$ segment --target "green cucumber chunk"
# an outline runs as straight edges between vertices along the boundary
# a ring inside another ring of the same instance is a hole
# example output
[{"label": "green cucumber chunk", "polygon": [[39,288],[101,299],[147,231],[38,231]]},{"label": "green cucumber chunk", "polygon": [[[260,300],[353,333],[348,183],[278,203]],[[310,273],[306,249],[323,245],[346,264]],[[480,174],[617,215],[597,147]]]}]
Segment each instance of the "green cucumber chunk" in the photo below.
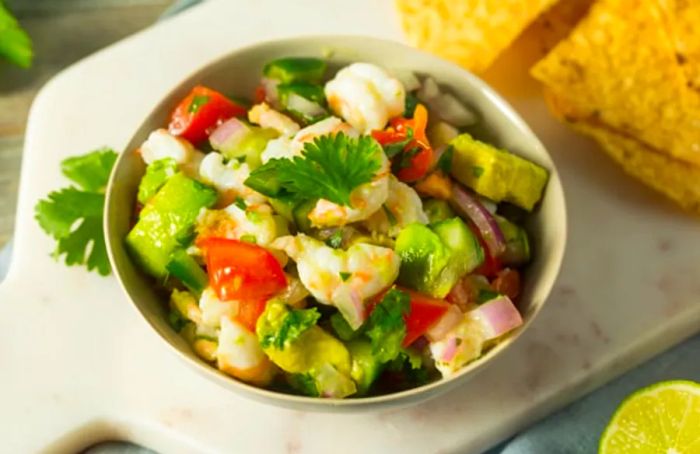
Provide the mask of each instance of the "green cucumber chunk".
[{"label": "green cucumber chunk", "polygon": [[207,286],[209,281],[207,274],[195,259],[191,256],[182,248],[178,248],[172,254],[166,268],[170,275],[180,280],[185,287],[190,290],[198,299]]},{"label": "green cucumber chunk", "polygon": [[126,245],[132,256],[147,273],[157,278],[164,278],[168,275],[166,267],[170,261],[171,254],[185,242],[190,239],[196,219],[201,209],[210,207],[217,201],[217,192],[213,189],[178,172],[169,179],[143,209],[136,224],[126,237]]},{"label": "green cucumber chunk", "polygon": [[167,180],[178,172],[178,164],[173,158],[165,158],[153,162],[147,166],[146,171],[139,184],[137,199],[140,203],[145,205],[157,192],[163,186]]},{"label": "green cucumber chunk", "polygon": [[319,83],[323,79],[327,66],[326,62],[320,59],[307,57],[287,57],[275,60],[268,63],[264,66],[263,71],[264,76],[268,78],[280,81],[282,83],[287,83],[303,81],[313,83]]},{"label": "green cucumber chunk", "polygon": [[313,209],[318,201],[315,200],[308,200],[310,201],[299,202],[294,208],[292,212],[294,221],[296,225],[298,231],[305,233],[309,233],[312,229],[312,224],[309,218],[309,214]]},{"label": "green cucumber chunk", "polygon": [[450,252],[450,259],[448,264],[443,270],[441,274],[438,294],[444,296],[448,293],[451,288],[461,279],[461,277],[479,267],[484,262],[484,252],[476,236],[459,217],[455,217],[437,223],[430,226],[433,230],[440,238]]},{"label": "green cucumber chunk", "polygon": [[500,216],[496,215],[495,219],[506,241],[506,249],[499,257],[500,261],[505,265],[510,266],[520,266],[524,265],[530,261],[530,247],[527,232],[521,227]]},{"label": "green cucumber chunk", "polygon": [[453,149],[452,163],[450,167],[452,176],[479,194],[497,202],[507,201],[530,212],[541,198],[548,179],[548,170],[518,156],[475,139],[465,133],[460,135],[450,142]]},{"label": "green cucumber chunk", "polygon": [[450,260],[450,253],[438,235],[425,225],[416,223],[410,224],[401,231],[396,239],[395,250],[401,259],[401,263],[398,281],[401,285],[431,294],[441,293],[439,282],[441,273]]}]

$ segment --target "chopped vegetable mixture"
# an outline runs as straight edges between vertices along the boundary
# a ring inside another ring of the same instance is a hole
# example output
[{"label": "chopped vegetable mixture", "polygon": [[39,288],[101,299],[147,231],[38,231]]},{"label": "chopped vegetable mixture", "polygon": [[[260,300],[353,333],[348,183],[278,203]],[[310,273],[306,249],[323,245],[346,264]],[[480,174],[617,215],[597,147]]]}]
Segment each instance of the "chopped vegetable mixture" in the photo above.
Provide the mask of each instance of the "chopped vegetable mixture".
[{"label": "chopped vegetable mixture", "polygon": [[374,64],[353,63],[331,75],[324,60],[297,57],[277,59],[265,65],[252,107],[207,87],[197,86],[174,108],[168,127],[154,131],[137,151],[147,166],[135,199],[137,218],[125,240],[133,259],[171,293],[169,320],[202,359],[235,378],[257,386],[314,397],[340,398],[391,393],[454,375],[523,322],[517,305],[522,271],[532,255],[527,232],[514,221],[537,207],[549,175],[546,170],[509,152],[478,140],[445,119],[477,117],[458,102],[450,106],[458,112],[431,111],[423,98],[426,83],[433,98],[439,87],[433,79],[420,80],[411,74],[400,79]]}]

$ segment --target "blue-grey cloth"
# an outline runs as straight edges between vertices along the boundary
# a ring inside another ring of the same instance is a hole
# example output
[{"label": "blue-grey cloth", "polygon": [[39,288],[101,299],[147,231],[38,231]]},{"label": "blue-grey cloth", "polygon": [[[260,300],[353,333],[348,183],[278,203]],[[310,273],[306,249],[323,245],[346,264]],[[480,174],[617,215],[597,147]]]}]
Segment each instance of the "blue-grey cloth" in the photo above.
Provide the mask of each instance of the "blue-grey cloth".
[{"label": "blue-grey cloth", "polygon": [[[641,387],[663,380],[680,379],[692,380],[700,382],[700,334],[606,385],[560,411],[551,415],[500,445],[489,450],[486,454],[587,454],[596,452],[599,438],[615,409],[625,397]],[[88,454],[148,454],[154,452],[129,443],[110,442],[97,445],[87,450]],[[0,281],[4,278],[10,259],[12,246],[11,241],[4,249],[0,250]],[[164,17],[175,14],[202,0],[182,0],[176,2],[164,13]]]}]

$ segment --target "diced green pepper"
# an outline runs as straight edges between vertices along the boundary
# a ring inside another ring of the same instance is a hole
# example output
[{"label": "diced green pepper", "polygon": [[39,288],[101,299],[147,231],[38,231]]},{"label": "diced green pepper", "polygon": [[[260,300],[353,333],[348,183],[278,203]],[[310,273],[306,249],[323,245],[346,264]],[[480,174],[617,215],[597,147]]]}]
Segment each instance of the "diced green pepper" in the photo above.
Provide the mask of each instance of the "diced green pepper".
[{"label": "diced green pepper", "polygon": [[177,173],[178,169],[178,164],[173,158],[165,158],[151,163],[146,167],[146,172],[142,178],[139,185],[137,198],[140,203],[145,205],[157,192],[165,183],[168,179]]},{"label": "diced green pepper", "polygon": [[311,200],[307,201],[301,202],[294,207],[293,212],[293,218],[296,225],[298,231],[306,233],[310,232],[312,228],[311,222],[309,218],[309,214],[313,209],[318,201],[315,200]]},{"label": "diced green pepper", "polygon": [[320,83],[325,73],[327,66],[325,61],[317,58],[301,57],[285,57],[267,63],[263,69],[264,76],[268,78],[277,80],[282,83],[286,83],[302,81],[313,83]]},{"label": "diced green pepper", "polygon": [[166,267],[170,275],[178,279],[198,298],[207,286],[209,281],[207,275],[197,261],[192,257],[183,249],[176,249],[171,255],[170,260]]},{"label": "diced green pepper", "polygon": [[283,107],[287,108],[287,102],[290,94],[295,94],[304,98],[322,105],[325,103],[325,96],[323,86],[316,84],[305,82],[294,82],[290,83],[278,84],[277,89],[279,99]]},{"label": "diced green pepper", "polygon": [[455,178],[481,195],[497,202],[505,201],[510,202],[530,212],[541,197],[548,178],[548,172],[543,168],[518,156],[475,139],[468,134],[461,134],[450,143],[454,151],[452,160],[451,173]]},{"label": "diced green pepper", "polygon": [[170,178],[142,210],[138,221],[131,231],[127,235],[126,244],[132,256],[143,268],[146,272],[158,278],[164,278],[167,274],[166,267],[174,250],[190,239],[196,219],[201,209],[210,207],[217,201],[217,192],[213,189],[178,172]]}]

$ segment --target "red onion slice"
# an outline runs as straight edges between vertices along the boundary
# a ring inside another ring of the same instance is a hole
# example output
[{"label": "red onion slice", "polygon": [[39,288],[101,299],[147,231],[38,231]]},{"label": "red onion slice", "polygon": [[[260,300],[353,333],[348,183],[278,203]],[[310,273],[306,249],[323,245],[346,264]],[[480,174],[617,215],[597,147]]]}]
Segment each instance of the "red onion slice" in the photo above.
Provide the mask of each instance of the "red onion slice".
[{"label": "red onion slice", "polygon": [[463,320],[464,315],[456,305],[450,305],[450,306],[443,316],[427,330],[425,334],[429,341],[432,342],[438,341],[442,339],[456,326]]},{"label": "red onion slice", "polygon": [[521,315],[518,310],[512,302],[507,296],[499,296],[484,303],[468,313],[478,321],[482,326],[486,340],[494,339],[522,325],[523,321]]},{"label": "red onion slice", "polygon": [[237,141],[239,136],[242,138],[249,130],[248,126],[238,119],[236,118],[231,118],[220,125],[212,132],[209,138],[211,144],[214,149],[218,151],[223,151],[227,148],[230,148]]},{"label": "red onion slice", "polygon": [[493,215],[481,204],[477,198],[458,185],[454,183],[451,200],[458,211],[469,218],[477,228],[482,238],[488,247],[491,256],[497,257],[505,251],[506,247],[506,242],[504,236]]}]

